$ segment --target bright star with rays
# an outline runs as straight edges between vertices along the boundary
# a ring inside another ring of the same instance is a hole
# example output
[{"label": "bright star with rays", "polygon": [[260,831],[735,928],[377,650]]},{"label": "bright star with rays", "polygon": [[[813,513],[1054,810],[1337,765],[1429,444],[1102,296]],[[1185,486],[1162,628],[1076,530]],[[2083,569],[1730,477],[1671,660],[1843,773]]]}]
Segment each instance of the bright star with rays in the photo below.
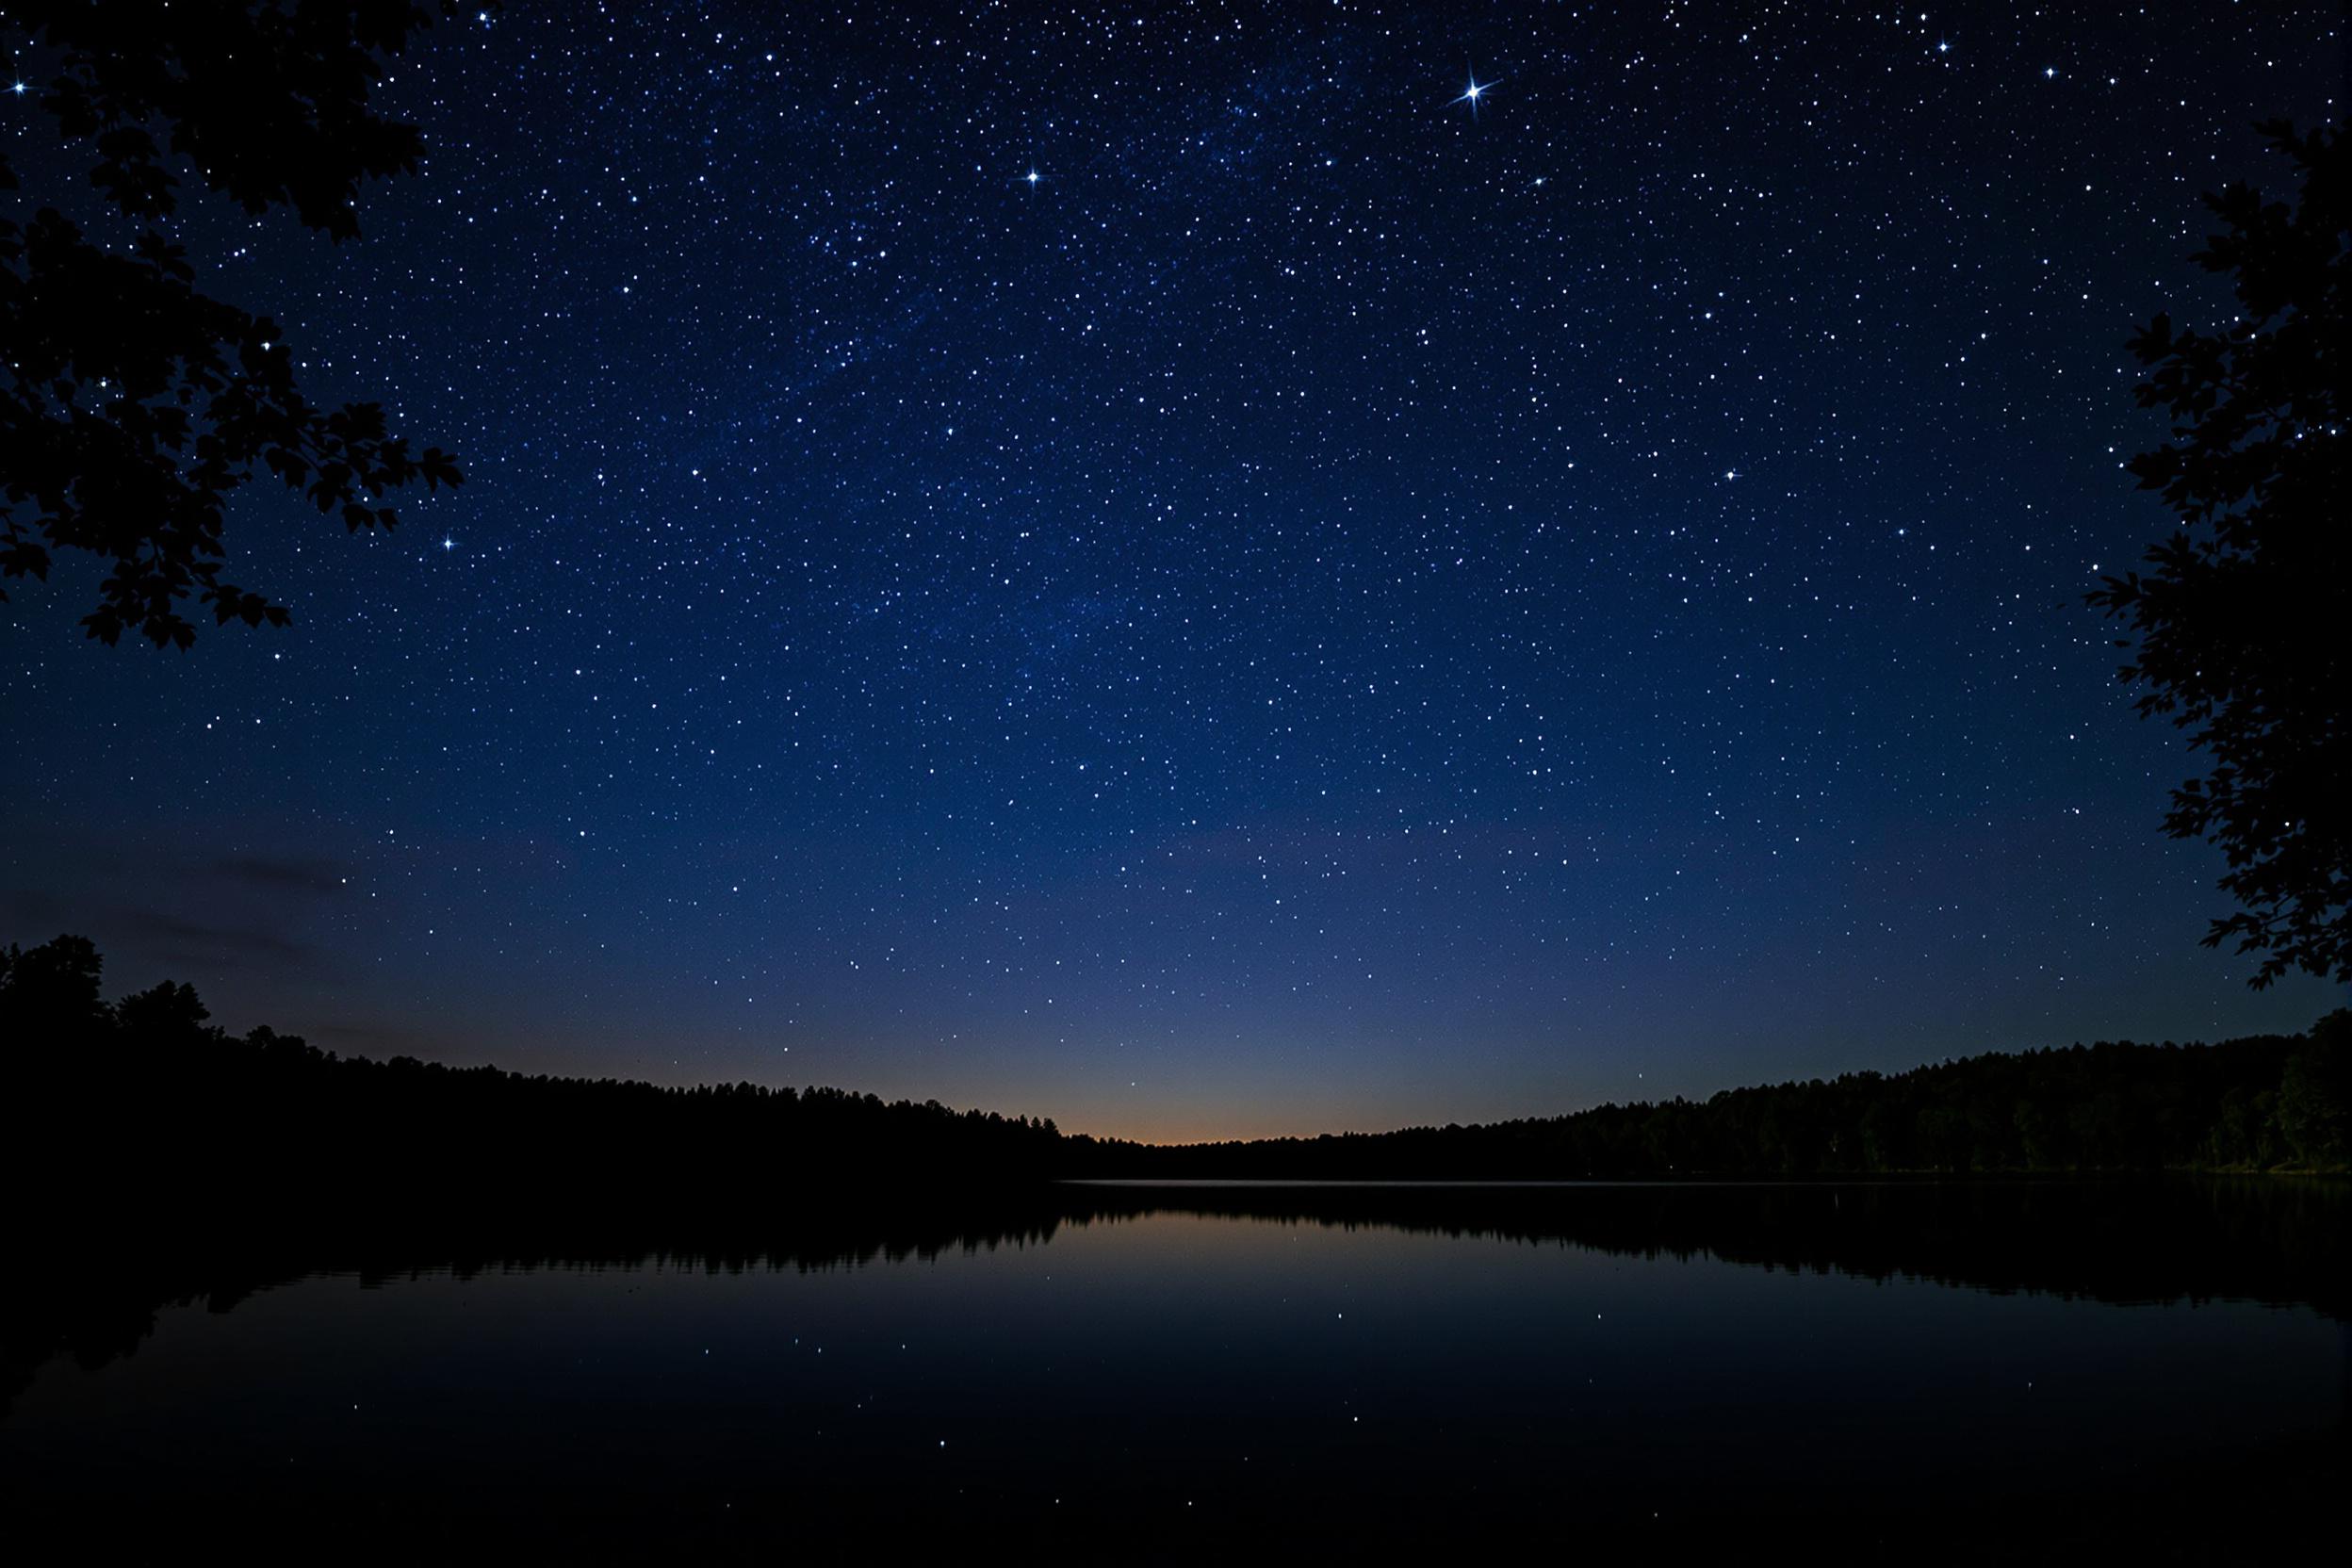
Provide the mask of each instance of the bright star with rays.
[{"label": "bright star with rays", "polygon": [[1475,117],[1486,95],[1490,93],[1500,78],[1487,82],[1479,82],[1473,70],[1468,75],[1465,91],[1449,102],[1453,105],[1468,104]]},{"label": "bright star with rays", "polygon": [[1041,182],[1040,173],[1033,168],[1027,172],[1024,177],[1025,183],[1033,188]]}]

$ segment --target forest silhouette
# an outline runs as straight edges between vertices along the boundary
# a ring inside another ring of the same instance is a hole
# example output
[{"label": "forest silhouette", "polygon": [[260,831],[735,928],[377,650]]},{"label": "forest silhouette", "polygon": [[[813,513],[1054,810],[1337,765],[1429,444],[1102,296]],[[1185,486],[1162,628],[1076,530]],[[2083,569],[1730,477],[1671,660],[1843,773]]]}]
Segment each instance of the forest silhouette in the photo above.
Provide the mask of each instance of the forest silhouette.
[{"label": "forest silhouette", "polygon": [[145,1193],[188,1186],[261,1205],[384,1200],[481,1211],[662,1202],[689,1195],[703,1207],[792,1201],[825,1184],[1020,1184],[1062,1178],[1351,1180],[1568,1180],[2343,1169],[2352,1146],[2352,1011],[2337,1010],[2300,1036],[2255,1036],[2209,1046],[2120,1042],[1974,1056],[1888,1074],[1867,1072],[1485,1124],[1171,1146],[1063,1133],[1052,1119],[881,1099],[839,1088],[723,1084],[686,1087],[336,1054],[262,1026],[237,1038],[216,1024],[192,986],[170,981],[106,1003],[101,955],[86,938],[63,936],[0,958],[0,1033],[17,1043],[22,1176],[60,1198],[102,1198],[118,1183]]},{"label": "forest silhouette", "polygon": [[2344,1168],[2352,1139],[2352,1011],[2335,1010],[2300,1036],[2252,1036],[2211,1045],[2119,1041],[1967,1057],[1886,1074],[1868,1070],[1820,1080],[1723,1089],[1706,1099],[1607,1103],[1561,1116],[1385,1132],[1162,1147],[1104,1144],[1105,1164],[1135,1176],[1333,1179],[1765,1178]]}]

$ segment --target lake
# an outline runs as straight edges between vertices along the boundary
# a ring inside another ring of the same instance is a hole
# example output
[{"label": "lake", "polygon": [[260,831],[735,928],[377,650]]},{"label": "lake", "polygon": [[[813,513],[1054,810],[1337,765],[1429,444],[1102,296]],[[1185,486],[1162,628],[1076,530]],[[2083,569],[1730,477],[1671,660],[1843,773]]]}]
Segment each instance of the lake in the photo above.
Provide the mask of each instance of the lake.
[{"label": "lake", "polygon": [[12,1526],[102,1544],[221,1537],[262,1551],[521,1544],[780,1548],[833,1557],[1022,1553],[1119,1559],[1535,1540],[1579,1544],[1836,1549],[1873,1541],[1929,1557],[1972,1541],[2260,1542],[2339,1506],[2348,1406],[2344,1192],[2320,1184],[1834,1186],[1345,1186],[1076,1184],[948,1202],[871,1195],[757,1220],[522,1216],[462,1227],[419,1219],[42,1248],[8,1306],[0,1458]]}]

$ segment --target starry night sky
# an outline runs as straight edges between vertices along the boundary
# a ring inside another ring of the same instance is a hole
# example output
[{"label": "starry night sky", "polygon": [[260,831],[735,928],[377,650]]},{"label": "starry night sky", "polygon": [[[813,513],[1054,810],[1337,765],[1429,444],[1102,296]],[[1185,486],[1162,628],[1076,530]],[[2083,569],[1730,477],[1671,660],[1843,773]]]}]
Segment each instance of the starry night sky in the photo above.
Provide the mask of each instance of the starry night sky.
[{"label": "starry night sky", "polygon": [[[1348,4],[860,8],[527,5],[431,31],[384,95],[430,138],[422,174],[369,189],[356,246],[196,201],[180,224],[213,293],[280,316],[318,398],[382,396],[408,434],[457,447],[470,482],[370,540],[253,490],[232,519],[233,576],[291,603],[291,629],[207,631],[185,657],[79,641],[96,574],[66,570],[6,606],[0,940],[83,931],[109,953],[109,991],[187,978],[235,1030],[264,1021],[335,1050],[676,1081],[813,1082],[1053,1115],[1067,1128],[1168,1137],[1485,1119],[2017,1046],[2300,1028],[2344,994],[2307,979],[2251,993],[2243,961],[2201,949],[2219,855],[2159,836],[2165,787],[2197,768],[2173,730],[2134,717],[2084,590],[2169,526],[2118,466],[2162,433],[2131,401],[2130,330],[2158,309],[2211,321],[2224,296],[2185,259],[2207,228],[2197,194],[2236,176],[2283,182],[2252,121],[2340,119],[2346,51],[2335,5],[1921,9]],[[0,119],[29,186],[51,125],[22,97]]]}]

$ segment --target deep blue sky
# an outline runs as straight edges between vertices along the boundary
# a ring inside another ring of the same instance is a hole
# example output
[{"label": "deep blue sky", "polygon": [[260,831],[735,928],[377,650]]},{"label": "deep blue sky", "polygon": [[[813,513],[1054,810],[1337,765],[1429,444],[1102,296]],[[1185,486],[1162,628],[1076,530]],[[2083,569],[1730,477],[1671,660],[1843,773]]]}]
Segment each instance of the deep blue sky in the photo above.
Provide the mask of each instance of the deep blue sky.
[{"label": "deep blue sky", "polygon": [[[2195,768],[2174,732],[2135,719],[2082,591],[2167,526],[2117,466],[2160,433],[2131,402],[2130,329],[2158,308],[2209,320],[2220,298],[2185,258],[2206,229],[2196,195],[2231,176],[2282,177],[2250,122],[2340,118],[2346,58],[2340,7],[1627,7],[867,8],[539,8],[433,29],[387,94],[432,139],[422,176],[370,189],[356,246],[200,204],[184,225],[216,293],[281,315],[318,396],[384,396],[405,432],[459,448],[470,482],[386,538],[356,539],[258,491],[235,514],[236,577],[292,603],[291,629],[207,633],[186,657],[78,641],[91,580],[68,571],[4,610],[0,940],[82,930],[107,949],[113,988],[188,978],[232,1028],[265,1021],[332,1048],[600,1074],[838,1085],[1054,1115],[1067,1127],[1171,1136],[1470,1119],[2085,1037],[2192,1037],[2302,1025],[2343,995],[2308,979],[2250,993],[2243,962],[2200,949],[2219,857],[2156,832],[2167,785]],[[23,98],[0,106],[20,170],[49,125]]]}]

